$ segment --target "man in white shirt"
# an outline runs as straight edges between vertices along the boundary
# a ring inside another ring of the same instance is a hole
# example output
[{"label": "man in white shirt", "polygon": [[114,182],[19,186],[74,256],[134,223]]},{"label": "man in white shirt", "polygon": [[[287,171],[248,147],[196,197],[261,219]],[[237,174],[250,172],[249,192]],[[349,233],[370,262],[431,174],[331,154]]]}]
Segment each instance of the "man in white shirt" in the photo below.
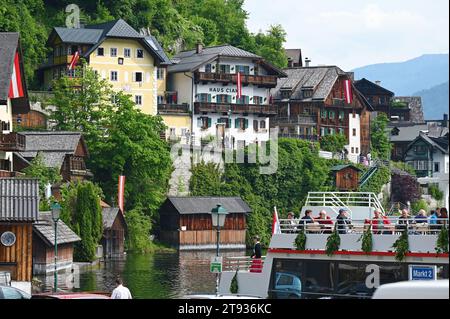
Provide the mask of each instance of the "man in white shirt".
[{"label": "man in white shirt", "polygon": [[130,293],[129,289],[123,286],[123,282],[119,276],[116,280],[117,287],[113,290],[111,297],[111,299],[132,299],[131,293]]}]

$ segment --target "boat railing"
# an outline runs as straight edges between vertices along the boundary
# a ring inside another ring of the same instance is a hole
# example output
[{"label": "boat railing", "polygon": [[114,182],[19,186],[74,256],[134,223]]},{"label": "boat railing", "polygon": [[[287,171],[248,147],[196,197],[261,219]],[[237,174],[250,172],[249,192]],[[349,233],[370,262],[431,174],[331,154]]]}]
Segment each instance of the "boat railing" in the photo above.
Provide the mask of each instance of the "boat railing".
[{"label": "boat railing", "polygon": [[224,257],[223,264],[223,271],[248,271],[257,273],[262,271],[263,266],[264,262],[266,256],[262,256],[260,259],[256,259],[249,256],[237,256],[233,257]]},{"label": "boat railing", "polygon": [[449,218],[438,218],[431,220],[429,219],[413,218],[389,217],[389,219],[374,219],[354,220],[348,219],[345,221],[333,219],[314,219],[314,221],[298,219],[280,219],[280,228],[282,234],[286,234],[299,233],[302,229],[308,234],[331,234],[336,227],[340,234],[361,234],[370,228],[373,234],[400,234],[404,231],[408,231],[408,235],[437,235],[444,227],[448,228],[449,222]]},{"label": "boat railing", "polygon": [[351,214],[351,206],[362,206],[371,207],[385,214],[384,209],[380,202],[378,198],[374,193],[370,192],[309,192],[304,206],[324,206],[328,207],[337,213],[339,209],[344,208]]}]

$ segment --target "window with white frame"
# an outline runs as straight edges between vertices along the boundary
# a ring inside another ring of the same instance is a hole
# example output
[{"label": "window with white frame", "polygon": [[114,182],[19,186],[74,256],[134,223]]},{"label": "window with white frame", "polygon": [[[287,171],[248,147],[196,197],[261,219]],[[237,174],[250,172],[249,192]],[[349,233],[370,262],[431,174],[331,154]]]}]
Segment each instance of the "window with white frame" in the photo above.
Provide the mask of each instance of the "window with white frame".
[{"label": "window with white frame", "polygon": [[160,104],[164,104],[164,96],[160,95],[158,95],[157,98],[157,103]]},{"label": "window with white frame", "polygon": [[142,104],[142,96],[140,95],[135,95],[135,104],[141,106]]},{"label": "window with white frame", "polygon": [[124,48],[124,57],[126,58],[130,58],[131,56],[131,49],[129,48]]},{"label": "window with white frame", "polygon": [[117,48],[110,48],[110,56],[113,57],[117,57]]},{"label": "window with white frame", "polygon": [[143,73],[141,72],[135,72],[134,75],[134,82],[142,82],[143,80]]},{"label": "window with white frame", "polygon": [[110,74],[110,80],[113,81],[117,81],[118,79],[118,72],[116,71],[111,71]]},{"label": "window with white frame", "polygon": [[99,47],[98,49],[97,47],[97,56],[104,56],[104,49],[103,47]]},{"label": "window with white frame", "polygon": [[139,58],[144,58],[144,50],[142,49],[137,49],[136,52],[136,57]]}]

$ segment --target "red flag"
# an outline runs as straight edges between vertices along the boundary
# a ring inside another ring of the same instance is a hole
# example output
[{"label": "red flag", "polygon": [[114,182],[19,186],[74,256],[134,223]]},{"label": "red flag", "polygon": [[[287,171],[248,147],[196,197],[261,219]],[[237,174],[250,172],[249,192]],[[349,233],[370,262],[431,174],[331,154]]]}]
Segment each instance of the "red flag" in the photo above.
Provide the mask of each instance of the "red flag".
[{"label": "red flag", "polygon": [[122,212],[123,214],[124,212],[124,196],[125,180],[125,176],[121,175],[120,174],[118,181],[118,205]]},{"label": "red flag", "polygon": [[345,80],[344,83],[344,90],[346,102],[347,104],[351,104],[353,99],[352,87],[351,80]]},{"label": "red flag", "polygon": [[239,71],[237,74],[237,99],[240,99],[242,95],[242,90],[241,75]]},{"label": "red flag", "polygon": [[11,75],[8,98],[17,98],[24,97],[23,87],[22,83],[22,79],[19,60],[19,55],[17,51],[14,58],[12,77]]},{"label": "red flag", "polygon": [[275,206],[274,208],[273,218],[272,227],[272,234],[279,234],[281,233],[280,222],[278,218],[277,210]]},{"label": "red flag", "polygon": [[76,51],[73,56],[68,68],[70,70],[72,70],[75,66],[79,58],[79,53],[80,52]]}]

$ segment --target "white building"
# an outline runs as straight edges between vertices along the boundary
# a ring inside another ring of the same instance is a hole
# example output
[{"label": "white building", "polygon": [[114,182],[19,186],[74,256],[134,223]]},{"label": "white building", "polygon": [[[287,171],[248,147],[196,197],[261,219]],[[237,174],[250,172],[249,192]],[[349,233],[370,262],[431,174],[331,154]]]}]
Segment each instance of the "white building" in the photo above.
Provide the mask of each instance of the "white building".
[{"label": "white building", "polygon": [[416,170],[416,174],[419,182],[423,188],[427,188],[433,184],[437,185],[444,194],[444,207],[448,207],[449,201],[449,155],[448,132],[445,136],[437,137],[428,136],[426,133],[420,132],[419,136],[411,143],[408,146],[406,151],[404,160]]},{"label": "white building", "polygon": [[[269,117],[276,114],[276,108],[271,104],[270,89],[276,86],[278,77],[285,76],[283,72],[266,62],[259,56],[229,45],[204,48],[199,43],[195,50],[181,52],[173,58],[174,64],[168,67],[168,90],[176,95],[176,101],[180,104],[188,104],[192,113],[191,121],[191,128],[182,131],[191,138],[194,145],[201,145],[201,141],[210,141],[214,139],[222,145],[229,147],[243,146],[269,140]],[[241,73],[242,89],[242,98],[237,98],[237,72]]]}]

